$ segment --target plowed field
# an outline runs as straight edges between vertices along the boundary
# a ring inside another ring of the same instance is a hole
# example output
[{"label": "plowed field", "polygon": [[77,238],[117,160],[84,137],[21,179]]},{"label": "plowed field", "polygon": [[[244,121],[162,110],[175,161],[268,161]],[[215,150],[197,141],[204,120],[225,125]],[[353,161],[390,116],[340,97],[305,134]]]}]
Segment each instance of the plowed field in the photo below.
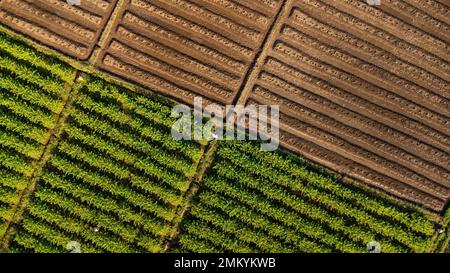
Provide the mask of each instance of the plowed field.
[{"label": "plowed field", "polygon": [[97,64],[101,68],[122,76],[188,103],[192,103],[195,96],[202,95],[212,102],[231,105],[243,81],[280,6],[281,0],[250,1],[210,0],[157,0],[153,1],[131,0],[124,5],[110,35],[107,49],[103,52]]},{"label": "plowed field", "polygon": [[82,0],[80,5],[71,6],[62,0],[2,0],[0,4],[0,21],[3,25],[73,57],[91,61],[95,68],[191,105],[195,96],[202,96],[207,103],[232,104],[278,104],[281,110],[281,142],[283,146],[339,173],[343,180],[355,180],[435,211],[442,211],[450,197],[450,68],[449,64],[450,12],[448,1],[402,0],[382,0],[380,6],[371,6],[364,0],[151,0]]},{"label": "plowed field", "polygon": [[450,196],[450,152],[449,57],[449,40],[448,7],[434,1],[384,1],[380,7],[369,6],[363,1],[348,0],[338,1],[301,0],[287,1],[283,15],[279,20],[259,61],[261,68],[256,66],[241,99],[249,104],[279,104],[281,111],[282,144],[290,149],[306,156],[342,174],[437,211],[441,211]]},{"label": "plowed field", "polygon": [[64,0],[5,0],[0,2],[0,22],[11,28],[20,32],[42,43],[78,59],[85,60],[89,58],[117,1],[118,0],[81,0],[79,6],[69,4]]}]

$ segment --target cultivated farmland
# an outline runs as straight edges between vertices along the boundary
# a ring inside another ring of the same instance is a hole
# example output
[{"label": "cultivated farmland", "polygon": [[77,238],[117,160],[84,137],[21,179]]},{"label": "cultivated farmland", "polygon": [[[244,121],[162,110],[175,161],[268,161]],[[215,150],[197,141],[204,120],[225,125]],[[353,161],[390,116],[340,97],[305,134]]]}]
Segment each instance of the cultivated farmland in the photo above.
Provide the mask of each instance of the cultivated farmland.
[{"label": "cultivated farmland", "polygon": [[194,96],[203,96],[210,101],[228,105],[232,103],[255,56],[280,7],[281,0],[248,1],[214,0],[126,0],[111,32],[106,43],[109,45],[101,54],[96,65],[101,68],[139,83],[192,105]]},{"label": "cultivated farmland", "polygon": [[366,252],[366,245],[373,241],[379,242],[383,252],[426,252],[431,250],[433,236],[435,232],[432,224],[425,215],[404,208],[365,190],[342,184],[330,173],[309,163],[303,159],[280,153],[261,152],[258,145],[250,142],[236,142],[226,141],[221,143],[211,170],[205,175],[201,189],[184,222],[179,237],[180,251],[202,252]]},{"label": "cultivated farmland", "polygon": [[0,33],[0,167],[0,237],[5,236],[5,228],[14,220],[15,212],[22,196],[26,192],[32,177],[35,175],[36,165],[43,155],[45,146],[49,141],[53,130],[56,126],[68,96],[68,90],[67,85],[74,79],[74,71],[68,66],[51,57],[39,54],[33,49],[20,42]]},{"label": "cultivated farmland", "polygon": [[[443,252],[449,249],[450,229],[450,87],[449,50],[450,32],[449,7],[444,1],[382,0],[381,6],[372,6],[363,0],[82,0],[80,5],[70,5],[64,0],[0,0],[0,252],[69,252],[78,242],[83,252],[368,252],[367,243],[379,242],[383,252]],[[258,143],[227,141],[176,141],[171,137],[172,107],[178,102],[191,104],[195,96],[203,96],[205,104],[280,105],[280,139],[283,152],[260,152]]]},{"label": "cultivated farmland", "polygon": [[[295,0],[287,2],[274,30],[243,92],[240,102],[252,105],[280,105],[281,141],[285,147],[338,172],[346,177],[385,191],[396,196],[419,204],[428,209],[441,212],[450,196],[450,111],[449,23],[449,19],[438,15],[448,14],[448,7],[435,1],[384,1],[380,8],[370,6],[364,1],[349,0],[335,1],[307,0]],[[416,15],[413,21],[405,19]]]},{"label": "cultivated farmland", "polygon": [[70,6],[63,0],[3,0],[0,5],[0,21],[9,28],[30,36],[66,54],[89,61],[97,69],[191,105],[195,96],[202,96],[205,103],[256,105],[271,104],[281,105],[281,142],[284,147],[343,175],[350,180],[355,180],[436,212],[442,212],[450,195],[450,87],[449,47],[450,33],[449,7],[443,1],[387,0],[378,6],[370,6],[366,0],[325,1],[321,0],[159,0],[81,1],[82,6]]},{"label": "cultivated farmland", "polygon": [[81,0],[79,5],[71,5],[65,0],[5,0],[0,2],[0,22],[7,26],[24,34],[46,45],[78,59],[87,60],[91,54],[105,26],[108,21],[117,0]]},{"label": "cultivated farmland", "polygon": [[83,247],[83,252],[160,252],[164,247],[164,239],[170,234],[177,210],[185,202],[183,196],[190,186],[190,180],[194,175],[202,153],[202,148],[199,144],[191,142],[178,142],[171,138],[169,125],[172,124],[169,104],[138,95],[83,74],[83,82],[70,109],[70,114],[64,125],[62,135],[57,147],[39,177],[38,186],[24,214],[23,219],[13,239],[12,246],[13,251],[54,252],[63,252],[68,242],[77,240]]}]

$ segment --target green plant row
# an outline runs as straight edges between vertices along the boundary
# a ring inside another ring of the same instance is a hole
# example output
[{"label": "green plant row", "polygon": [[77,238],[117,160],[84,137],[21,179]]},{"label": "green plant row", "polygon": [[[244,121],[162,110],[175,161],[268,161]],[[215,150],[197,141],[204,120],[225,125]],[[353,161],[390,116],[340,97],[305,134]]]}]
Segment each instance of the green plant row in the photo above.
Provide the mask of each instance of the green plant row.
[{"label": "green plant row", "polygon": [[4,130],[16,133],[26,139],[34,141],[42,145],[46,144],[50,137],[50,132],[44,128],[28,123],[26,123],[15,116],[7,112],[0,109],[0,126],[2,127],[0,130]]},{"label": "green plant row", "polygon": [[115,215],[117,219],[125,223],[128,223],[141,228],[146,232],[158,237],[167,235],[170,231],[166,226],[165,228],[164,223],[138,213],[126,202],[119,202],[115,199],[109,198],[105,195],[101,195],[83,186],[82,184],[67,178],[64,178],[54,173],[48,173],[46,172],[41,175],[41,181],[50,187],[61,190],[66,194],[71,196],[90,206],[93,209],[100,210],[111,215]]},{"label": "green plant row", "polygon": [[219,250],[212,246],[208,243],[205,241],[193,236],[194,235],[182,233],[184,234],[180,234],[178,240],[182,247],[182,251],[184,251],[196,253],[221,253],[223,252]]},{"label": "green plant row", "polygon": [[30,161],[26,160],[21,156],[10,153],[6,150],[1,148],[0,153],[0,165],[1,165],[10,170],[17,173],[24,175],[25,177],[29,177],[33,174],[34,170],[33,166],[30,163]]},{"label": "green plant row", "polygon": [[18,204],[20,200],[20,198],[16,193],[15,191],[7,188],[1,187],[0,188],[0,203],[7,204],[11,206]]},{"label": "green plant row", "polygon": [[145,177],[137,175],[132,175],[130,180],[131,184],[135,187],[143,190],[147,193],[151,194],[157,197],[159,201],[169,204],[174,207],[177,207],[184,204],[184,200],[179,193],[177,194],[167,188],[161,187],[157,184]]},{"label": "green plant row", "polygon": [[[70,237],[58,231],[52,226],[30,218],[25,218],[21,223],[21,228],[24,230],[20,230],[18,235],[15,236],[14,240],[20,245],[26,248],[34,251],[40,253],[47,253],[70,252],[66,248],[69,242],[74,241]],[[100,250],[87,244],[83,244],[82,250],[89,253],[99,253]],[[39,240],[32,239],[31,234],[35,237],[39,238]],[[43,243],[48,241],[48,244]],[[24,241],[25,237],[27,239]]]},{"label": "green plant row", "polygon": [[4,93],[0,93],[0,107],[7,110],[13,114],[19,117],[26,119],[35,124],[37,124],[45,128],[50,129],[54,128],[56,124],[57,120],[57,115],[51,115],[39,109],[35,108],[28,103],[23,101],[19,101],[15,98],[8,95]]},{"label": "green plant row", "polygon": [[424,216],[416,212],[404,212],[397,209],[397,208],[382,201],[378,198],[374,198],[359,191],[352,190],[339,183],[333,179],[328,177],[326,178],[313,170],[308,169],[308,167],[301,164],[296,164],[290,160],[276,153],[262,153],[253,145],[247,142],[237,142],[229,141],[224,144],[237,152],[237,149],[253,157],[253,161],[260,163],[260,169],[264,169],[268,172],[282,173],[291,176],[297,181],[302,181],[307,180],[307,182],[315,187],[325,190],[339,197],[357,205],[365,211],[391,219],[405,226],[415,232],[429,236],[433,235],[435,231],[431,222]]},{"label": "green plant row", "polygon": [[[107,136],[102,135],[101,132],[93,133],[83,129],[73,123],[65,130],[69,137],[73,138],[99,150],[100,151],[114,157],[118,160],[130,165],[134,164],[139,158],[146,157],[169,170],[173,170],[183,175],[190,176],[195,172],[195,164],[189,161],[183,159],[168,155],[168,152],[157,146],[153,146],[146,142],[140,142],[127,133],[121,131],[112,127]],[[105,137],[109,138],[113,141],[104,140]],[[130,152],[129,148],[133,149],[136,152]],[[102,127],[101,129],[96,131],[102,131]]]},{"label": "green plant row", "polygon": [[[140,252],[140,249],[136,247],[140,240],[140,230],[133,226],[116,220],[114,217],[100,211],[93,209],[75,201],[66,195],[54,192],[46,188],[44,189],[40,189],[36,194],[37,199],[52,205],[52,207],[63,211],[62,215],[66,215],[82,221],[78,225],[92,226],[101,228],[100,232],[109,231],[109,235],[114,238],[114,241],[121,245],[127,246],[131,252]],[[155,246],[159,245],[157,239],[155,245]]]},{"label": "green plant row", "polygon": [[170,118],[172,110],[171,111],[172,107],[166,104],[156,100],[147,98],[147,97],[133,93],[122,91],[122,89],[114,85],[110,84],[105,84],[104,81],[96,79],[90,79],[86,85],[88,92],[98,95],[102,98],[107,99],[110,101],[115,102],[122,106],[123,109],[130,110],[134,110],[135,108],[144,109],[153,113],[157,113],[159,117],[166,117]]},{"label": "green plant row", "polygon": [[[166,105],[150,100],[142,96],[136,94],[133,96],[129,96],[124,92],[120,92],[117,87],[110,85],[106,86],[98,81],[94,83],[89,81],[84,90],[92,96],[90,97],[97,96],[103,100],[101,102],[106,104],[111,103],[116,104],[126,111],[134,114],[146,119],[148,121],[153,124],[170,130],[173,123],[176,119],[171,116],[171,108]],[[143,104],[137,102],[142,100]]]},{"label": "green plant row", "polygon": [[0,170],[0,187],[5,187],[19,191],[25,189],[28,183],[27,179],[23,176],[12,172],[1,169]]},{"label": "green plant row", "polygon": [[132,128],[136,132],[142,137],[158,144],[170,151],[181,152],[186,156],[193,159],[198,158],[198,149],[195,145],[189,144],[191,142],[181,142],[173,139],[171,135],[166,132],[163,132],[152,126],[147,125],[148,122],[144,122],[122,112],[120,108],[114,105],[105,105],[95,101],[87,95],[79,95],[75,103],[84,109],[94,113],[99,116],[106,118],[115,123]]},{"label": "green plant row", "polygon": [[[18,252],[25,252],[44,253],[49,254],[56,253],[60,253],[62,250],[59,248],[50,245],[44,241],[48,239],[45,238],[50,238],[49,240],[53,240],[51,239],[51,235],[42,234],[37,232],[36,230],[34,235],[22,230],[14,235],[14,243],[20,246],[13,245],[9,247],[9,251],[13,253]],[[44,229],[36,229],[42,232]],[[47,229],[54,230],[49,228]],[[66,241],[69,242],[71,241]]]},{"label": "green plant row", "polygon": [[253,253],[257,252],[257,249],[253,248],[246,244],[243,244],[242,242],[229,237],[222,233],[210,228],[208,225],[203,222],[199,221],[193,221],[187,228],[187,232],[192,235],[196,236],[199,240],[204,240],[220,248],[225,252],[242,253]]},{"label": "green plant row", "polygon": [[219,231],[247,244],[253,245],[258,248],[258,252],[277,253],[284,253],[295,252],[294,249],[283,244],[278,241],[268,237],[262,231],[255,231],[249,228],[245,225],[236,221],[231,220],[221,214],[214,213],[211,209],[204,208],[200,206],[195,206],[190,209],[190,215],[201,221],[205,222],[211,225]]},{"label": "green plant row", "polygon": [[66,140],[59,142],[58,149],[58,153],[63,154],[71,158],[82,162],[88,165],[94,169],[99,170],[106,173],[112,174],[115,178],[125,180],[129,178],[132,173],[126,168],[117,164],[113,161],[106,157],[82,148],[77,145]]},{"label": "green plant row", "polygon": [[[89,151],[74,144],[63,141],[59,146],[59,151],[64,154],[68,155],[72,158],[83,162],[94,168],[113,175],[118,179],[126,180],[130,180],[133,174],[131,170],[118,162],[111,161],[111,158],[115,158],[115,156],[106,157]],[[140,170],[147,174],[150,177],[156,178],[158,181],[162,181],[162,184],[170,185],[175,190],[185,191],[189,185],[189,181],[184,177],[171,173],[159,167],[155,166],[152,160],[135,158],[131,166]],[[81,134],[78,138],[84,138]]]},{"label": "green plant row", "polygon": [[14,96],[19,98],[29,103],[52,112],[58,114],[63,110],[64,104],[60,99],[56,99],[37,90],[32,86],[23,84],[12,77],[8,75],[3,74],[0,80],[0,89],[4,90],[10,93]]},{"label": "green plant row", "polygon": [[[2,223],[2,225],[5,221],[9,221],[12,220],[13,215],[13,211],[12,211],[10,206],[6,204],[1,204],[0,202],[0,223]],[[1,224],[0,226],[1,228]]]},{"label": "green plant row", "polygon": [[[264,170],[251,169],[259,166],[253,163],[247,158],[241,157],[226,157],[229,162],[233,163],[233,166],[227,165],[229,170],[238,168],[242,170],[243,175],[246,179],[250,179],[249,174],[257,175],[257,180],[261,183],[266,183],[269,185],[278,185],[294,191],[303,198],[320,205],[335,213],[347,218],[351,218],[357,222],[360,226],[366,226],[377,233],[393,240],[397,240],[403,243],[415,251],[420,252],[426,251],[431,246],[431,238],[424,240],[419,237],[415,234],[403,230],[401,226],[393,226],[392,224],[374,217],[371,215],[353,206],[352,204],[338,200],[332,195],[314,188],[303,185],[300,181],[296,182],[289,178],[272,172],[266,174]],[[222,157],[224,151],[231,155],[231,150],[222,149],[219,153]]]},{"label": "green plant row", "polygon": [[23,140],[12,134],[0,130],[0,147],[8,148],[24,156],[35,160],[39,159],[43,151],[43,147],[39,144],[28,141]]},{"label": "green plant row", "polygon": [[5,54],[0,54],[0,69],[8,72],[16,78],[26,82],[37,86],[47,93],[62,97],[65,97],[66,93],[64,81],[50,74],[45,74],[32,66],[23,64],[20,63],[16,60]]},{"label": "green plant row", "polygon": [[34,49],[15,39],[4,34],[0,34],[0,50],[7,52],[16,59],[25,61],[29,63],[33,64],[33,66],[38,67],[45,69],[50,73],[60,78],[64,81],[70,81],[73,73],[73,69],[68,65],[53,58],[43,54],[39,53]]},{"label": "green plant row", "polygon": [[214,193],[208,192],[202,192],[201,197],[201,205],[220,210],[223,213],[227,215],[231,218],[244,223],[252,227],[256,230],[262,230],[269,236],[275,240],[280,241],[280,240],[290,245],[294,246],[297,252],[320,253],[330,252],[333,250],[326,246],[317,243],[307,238],[300,233],[287,229],[277,223],[272,222],[246,208],[227,198],[224,198]]},{"label": "green plant row", "polygon": [[109,252],[117,252],[131,250],[122,244],[116,241],[106,233],[95,232],[92,228],[87,228],[86,226],[80,225],[80,221],[71,217],[61,215],[54,209],[42,202],[36,200],[27,209],[28,213],[34,218],[49,225],[57,228],[63,231],[67,234],[69,234],[73,241],[77,241],[83,245],[93,245],[94,247],[102,252],[106,251]]},{"label": "green plant row", "polygon": [[186,192],[189,187],[189,182],[186,177],[183,177],[175,173],[170,173],[159,167],[155,165],[151,160],[147,159],[139,160],[133,165],[137,168],[142,171],[149,177],[153,177],[169,185],[173,188],[178,190],[181,192]]},{"label": "green plant row", "polygon": [[[165,240],[174,229],[171,225],[176,215],[177,207],[184,206],[186,201],[182,194],[190,187],[190,178],[194,175],[203,150],[198,144],[174,141],[170,135],[169,119],[164,114],[171,114],[165,104],[148,100],[119,87],[109,84],[97,78],[83,74],[78,91],[61,131],[60,140],[45,165],[38,178],[38,185],[26,210],[25,218],[34,220],[39,226],[18,227],[18,241],[12,244],[12,249],[38,252],[49,248],[65,253],[64,244],[55,245],[53,241],[71,239],[91,247],[90,252],[163,252]],[[44,233],[43,225],[54,227],[56,234]],[[42,238],[45,244],[36,244],[35,238]],[[95,231],[93,227],[99,227],[100,231]],[[162,108],[166,112],[157,112]]]},{"label": "green plant row", "polygon": [[[152,145],[145,140],[146,139],[139,141],[139,137],[129,132],[124,132],[124,129],[117,128],[112,124],[97,117],[88,115],[81,110],[74,108],[71,114],[71,120],[81,127],[86,127],[96,133],[107,137],[125,146],[137,151],[147,154],[155,153],[162,154],[164,150],[156,145]],[[165,163],[170,166],[176,166],[178,163],[185,172],[187,169],[187,165],[184,158],[179,158],[176,153]],[[186,158],[191,158],[192,162],[198,162],[201,156],[198,148],[196,154]],[[189,168],[191,168],[192,164],[189,164]],[[167,151],[166,154],[171,153]]]},{"label": "green plant row", "polygon": [[[58,118],[64,107],[64,100],[68,94],[68,83],[74,75],[74,70],[68,66],[47,55],[39,53],[22,42],[4,34],[0,34],[0,199],[1,213],[0,230],[2,235],[8,231],[7,221],[16,221],[18,215],[16,210],[22,201],[22,195],[29,185],[32,177],[36,172],[37,161],[41,159],[44,151],[44,147],[50,139],[51,131],[56,125]],[[18,241],[22,242],[24,249],[34,249],[39,252],[48,249],[47,245],[38,243],[31,238],[29,234],[18,236]]]},{"label": "green plant row", "polygon": [[[263,182],[243,173],[236,174],[236,166],[232,166],[222,161],[221,165],[216,165],[215,168],[218,174],[229,179],[252,189],[256,190],[264,195],[268,198],[274,201],[279,202],[291,209],[316,221],[323,224],[327,224],[331,228],[337,231],[348,235],[352,240],[366,244],[374,240],[378,237],[376,232],[363,227],[359,224],[349,226],[347,222],[347,217],[333,213],[315,204],[300,198],[296,195],[289,193],[283,188],[277,187],[272,184]],[[384,246],[384,249],[396,249],[396,246]]]},{"label": "green plant row", "polygon": [[234,210],[244,211],[243,207],[239,210],[237,201],[249,208],[253,208],[251,212],[248,208],[246,213],[251,214],[247,217],[241,217],[240,220],[246,222],[251,225],[262,223],[257,226],[269,226],[268,222],[273,222],[266,218],[275,219],[287,234],[290,230],[294,230],[296,234],[302,235],[340,252],[362,252],[366,248],[347,239],[335,232],[329,232],[319,223],[311,221],[283,207],[275,205],[263,197],[245,189],[239,188],[234,184],[230,184],[219,178],[215,177],[214,180],[209,177],[204,179],[205,187],[228,198],[230,204],[233,203],[237,206]]}]

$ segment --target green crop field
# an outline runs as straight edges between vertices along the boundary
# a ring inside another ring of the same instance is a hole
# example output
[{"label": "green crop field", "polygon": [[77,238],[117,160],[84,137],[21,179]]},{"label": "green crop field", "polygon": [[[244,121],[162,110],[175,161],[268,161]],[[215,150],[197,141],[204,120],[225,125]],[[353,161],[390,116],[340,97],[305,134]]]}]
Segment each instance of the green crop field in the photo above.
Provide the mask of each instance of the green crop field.
[{"label": "green crop field", "polygon": [[44,149],[50,138],[51,132],[57,126],[58,120],[67,99],[70,83],[74,76],[74,70],[55,59],[39,54],[34,50],[22,43],[10,38],[4,34],[0,34],[0,165],[0,236],[4,235],[6,227],[14,220],[15,211],[35,172],[37,163],[44,153]]},{"label": "green crop field", "polygon": [[280,153],[259,152],[259,146],[246,142],[226,142],[222,143],[213,166],[203,180],[203,188],[198,196],[197,201],[189,211],[189,216],[183,225],[179,241],[182,250],[196,252],[365,252],[367,244],[373,241],[380,243],[383,252],[423,252],[430,251],[432,246],[432,238],[435,232],[432,223],[422,214],[404,209],[366,191],[346,186],[338,182],[334,176],[300,159]]},{"label": "green crop field", "polygon": [[68,241],[76,241],[81,243],[84,252],[158,252],[163,249],[164,239],[171,233],[171,223],[175,218],[177,210],[184,202],[183,196],[188,189],[202,153],[202,146],[193,142],[179,142],[172,139],[170,134],[171,112],[169,105],[137,95],[98,79],[86,77],[73,102],[58,145],[39,177],[37,189],[26,210],[21,225],[13,239],[12,249],[20,251],[53,252],[63,252]]},{"label": "green crop field", "polygon": [[421,252],[444,251],[448,246],[450,210],[444,218],[365,188],[343,183],[333,174],[299,157],[283,152],[261,152],[257,142],[218,141],[202,142],[173,140],[170,129],[175,120],[171,113],[174,102],[156,95],[128,89],[92,71],[80,71],[63,62],[56,56],[50,56],[11,36],[0,33],[0,252],[69,252],[71,242],[79,243],[82,252],[367,252],[367,244],[378,241],[382,252]]}]

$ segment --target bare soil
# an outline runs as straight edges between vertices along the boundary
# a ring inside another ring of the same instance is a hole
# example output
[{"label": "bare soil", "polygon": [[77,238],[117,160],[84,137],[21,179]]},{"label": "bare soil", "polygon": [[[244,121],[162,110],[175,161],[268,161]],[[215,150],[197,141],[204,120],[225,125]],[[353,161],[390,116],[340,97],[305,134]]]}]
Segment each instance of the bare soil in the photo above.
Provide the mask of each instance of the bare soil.
[{"label": "bare soil", "polygon": [[289,16],[280,23],[280,30],[272,46],[267,50],[264,62],[255,75],[254,83],[242,92],[248,104],[279,104],[281,111],[281,141],[283,146],[351,178],[436,211],[441,211],[450,196],[450,115],[449,16],[449,7],[435,1],[408,1],[392,0],[384,1],[380,7],[372,7],[362,0],[325,1],[319,0],[293,0],[285,2],[290,10]]},{"label": "bare soil", "polygon": [[[195,96],[203,96],[205,103],[279,104],[281,111],[281,142],[283,147],[300,154],[343,175],[434,211],[441,211],[450,196],[450,5],[445,0],[382,0],[382,6],[369,6],[365,0],[149,0],[82,0],[79,7],[70,6],[63,0],[2,0],[0,4],[0,23],[78,59],[87,60],[96,46],[99,54],[95,58],[95,68],[191,105]],[[115,7],[114,20],[103,34],[101,46],[97,42]]]},{"label": "bare soil", "polygon": [[0,2],[0,22],[8,27],[32,38],[38,42],[60,51],[70,56],[83,61],[88,59],[92,52],[112,12],[117,0],[81,0],[79,6],[75,5],[70,5],[64,0],[5,0]]}]

